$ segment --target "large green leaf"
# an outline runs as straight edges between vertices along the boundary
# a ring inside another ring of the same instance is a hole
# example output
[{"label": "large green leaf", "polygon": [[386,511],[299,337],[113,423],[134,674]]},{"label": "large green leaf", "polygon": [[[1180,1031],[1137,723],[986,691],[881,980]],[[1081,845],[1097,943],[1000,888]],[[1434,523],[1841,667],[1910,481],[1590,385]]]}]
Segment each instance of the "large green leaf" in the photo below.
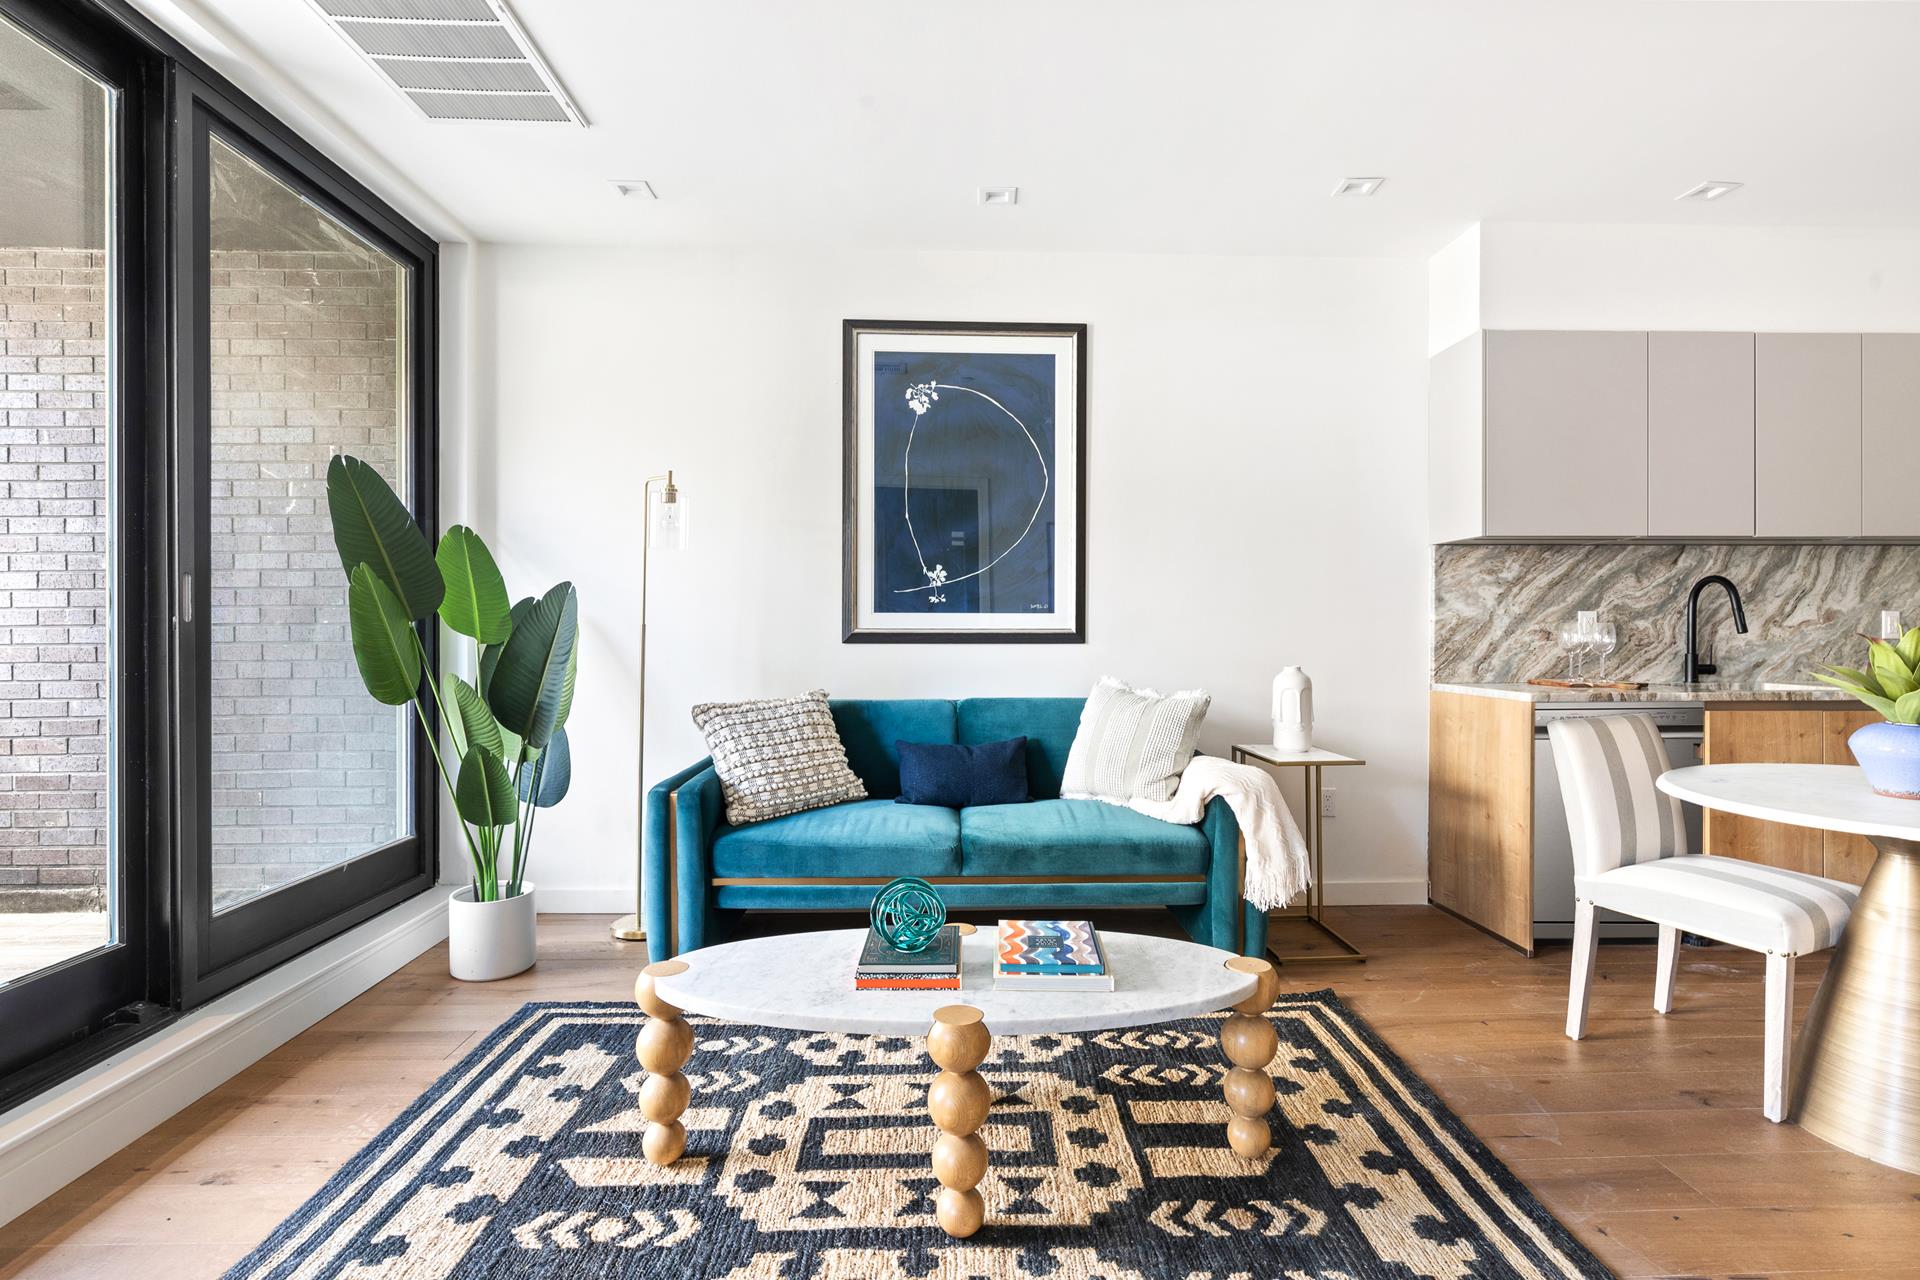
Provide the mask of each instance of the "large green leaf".
[{"label": "large green leaf", "polygon": [[1914,673],[1894,646],[1883,643],[1870,646],[1873,674],[1881,690],[1888,696],[1896,699],[1920,687],[1920,680],[1916,680]]},{"label": "large green leaf", "polygon": [[534,762],[523,770],[518,792],[522,801],[531,799],[538,808],[552,807],[565,797],[570,786],[571,772],[570,747],[565,729],[555,731],[546,749],[542,751]]},{"label": "large green leaf", "polygon": [[455,807],[462,819],[479,827],[494,828],[510,825],[516,818],[515,792],[512,780],[499,758],[482,749],[473,748],[462,759],[455,787]]},{"label": "large green leaf", "polygon": [[327,472],[327,499],[336,547],[345,569],[350,575],[359,564],[366,563],[391,591],[409,619],[424,619],[434,614],[445,594],[444,583],[426,539],[408,511],[379,474],[358,458],[344,455],[334,457]]},{"label": "large green leaf", "polygon": [[[484,645],[480,648],[477,678],[477,686],[483,696],[487,695],[495,669],[504,646],[504,642],[497,644]],[[538,602],[534,597],[526,597],[515,604],[510,613],[509,632],[520,623]]]},{"label": "large green leaf", "polygon": [[506,641],[510,631],[510,605],[505,583],[491,554],[481,538],[467,526],[454,526],[442,537],[434,557],[446,591],[438,609],[441,617],[452,630],[489,645]]},{"label": "large green leaf", "polygon": [[470,747],[479,746],[503,761],[511,758],[505,748],[500,727],[492,712],[476,689],[454,673],[450,672],[445,675],[443,703],[448,709],[449,730],[455,744],[456,754],[464,759]]},{"label": "large green leaf", "polygon": [[1920,673],[1920,627],[1915,627],[1908,630],[1897,646],[1899,655],[1910,669]]},{"label": "large green leaf", "polygon": [[413,624],[390,590],[369,565],[362,563],[352,570],[349,580],[349,614],[352,648],[365,686],[373,697],[386,705],[404,705],[414,697],[421,675],[420,659],[413,632]]},{"label": "large green leaf", "polygon": [[1813,678],[1846,691],[1891,721],[1896,718],[1896,703],[1878,692],[1870,690],[1857,681],[1815,672]]},{"label": "large green leaf", "polygon": [[1920,724],[1920,690],[1902,696],[1895,704],[1894,714],[1888,718],[1902,724]]},{"label": "large green leaf", "polygon": [[564,582],[554,587],[521,617],[516,619],[512,634],[502,649],[487,690],[487,699],[503,728],[519,736],[530,747],[543,748],[558,728],[571,699],[573,654],[577,641],[577,598],[572,583]]}]

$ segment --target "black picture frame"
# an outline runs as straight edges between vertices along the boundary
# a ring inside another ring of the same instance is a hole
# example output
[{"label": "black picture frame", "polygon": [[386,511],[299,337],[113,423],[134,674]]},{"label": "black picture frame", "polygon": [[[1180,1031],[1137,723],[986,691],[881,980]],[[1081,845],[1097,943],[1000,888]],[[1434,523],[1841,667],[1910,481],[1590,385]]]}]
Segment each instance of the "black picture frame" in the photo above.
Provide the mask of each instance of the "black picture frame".
[{"label": "black picture frame", "polygon": [[[843,435],[843,557],[842,642],[850,644],[1077,644],[1086,643],[1087,385],[1087,324],[1078,323],[1003,322],[846,319],[842,325]],[[861,541],[868,533],[859,520],[862,456],[860,341],[868,335],[898,335],[907,339],[945,336],[1048,338],[1070,341],[1074,367],[1069,375],[1073,391],[1073,420],[1063,432],[1056,423],[1056,454],[1062,445],[1072,449],[1073,467],[1071,520],[1073,581],[1067,596],[1073,610],[1069,624],[1054,628],[881,628],[861,624]]]}]

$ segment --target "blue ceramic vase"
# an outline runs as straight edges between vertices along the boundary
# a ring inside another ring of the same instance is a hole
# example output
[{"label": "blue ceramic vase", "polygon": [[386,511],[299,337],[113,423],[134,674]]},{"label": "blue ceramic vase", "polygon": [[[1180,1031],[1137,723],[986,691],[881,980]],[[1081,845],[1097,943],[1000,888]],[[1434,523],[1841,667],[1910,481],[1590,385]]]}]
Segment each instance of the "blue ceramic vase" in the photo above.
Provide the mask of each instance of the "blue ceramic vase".
[{"label": "blue ceramic vase", "polygon": [[1848,745],[1874,791],[1881,795],[1899,798],[1920,799],[1920,726],[1881,721],[1864,726],[1849,736]]}]

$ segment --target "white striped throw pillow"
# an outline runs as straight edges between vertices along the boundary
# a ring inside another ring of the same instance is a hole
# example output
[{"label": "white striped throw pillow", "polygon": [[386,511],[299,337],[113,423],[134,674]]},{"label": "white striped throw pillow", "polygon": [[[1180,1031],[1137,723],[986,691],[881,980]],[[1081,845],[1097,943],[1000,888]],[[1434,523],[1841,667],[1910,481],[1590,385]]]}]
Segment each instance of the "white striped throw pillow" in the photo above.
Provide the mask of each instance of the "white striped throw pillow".
[{"label": "white striped throw pillow", "polygon": [[1111,677],[1103,677],[1087,699],[1065,767],[1061,788],[1062,798],[1098,799],[1121,803],[1136,799],[1163,801],[1174,797],[1180,775],[1194,753],[1199,729],[1211,702],[1205,690],[1186,690],[1164,696],[1150,689],[1138,689]]},{"label": "white striped throw pillow", "polygon": [[692,718],[704,735],[722,785],[728,824],[741,825],[847,801],[868,798],[863,782],[851,770],[824,692],[817,690],[800,697],[699,704],[692,708]]}]

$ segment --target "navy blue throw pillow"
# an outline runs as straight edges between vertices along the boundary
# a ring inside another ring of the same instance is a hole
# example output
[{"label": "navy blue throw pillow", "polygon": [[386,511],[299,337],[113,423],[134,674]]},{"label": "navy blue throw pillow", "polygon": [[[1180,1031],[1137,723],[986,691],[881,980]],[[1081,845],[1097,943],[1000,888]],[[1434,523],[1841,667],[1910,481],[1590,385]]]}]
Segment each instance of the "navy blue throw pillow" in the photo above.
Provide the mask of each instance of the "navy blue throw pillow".
[{"label": "navy blue throw pillow", "polygon": [[896,803],[962,808],[975,805],[1022,803],[1030,800],[1026,764],[1026,737],[970,746],[896,741],[900,764],[901,792]]}]

